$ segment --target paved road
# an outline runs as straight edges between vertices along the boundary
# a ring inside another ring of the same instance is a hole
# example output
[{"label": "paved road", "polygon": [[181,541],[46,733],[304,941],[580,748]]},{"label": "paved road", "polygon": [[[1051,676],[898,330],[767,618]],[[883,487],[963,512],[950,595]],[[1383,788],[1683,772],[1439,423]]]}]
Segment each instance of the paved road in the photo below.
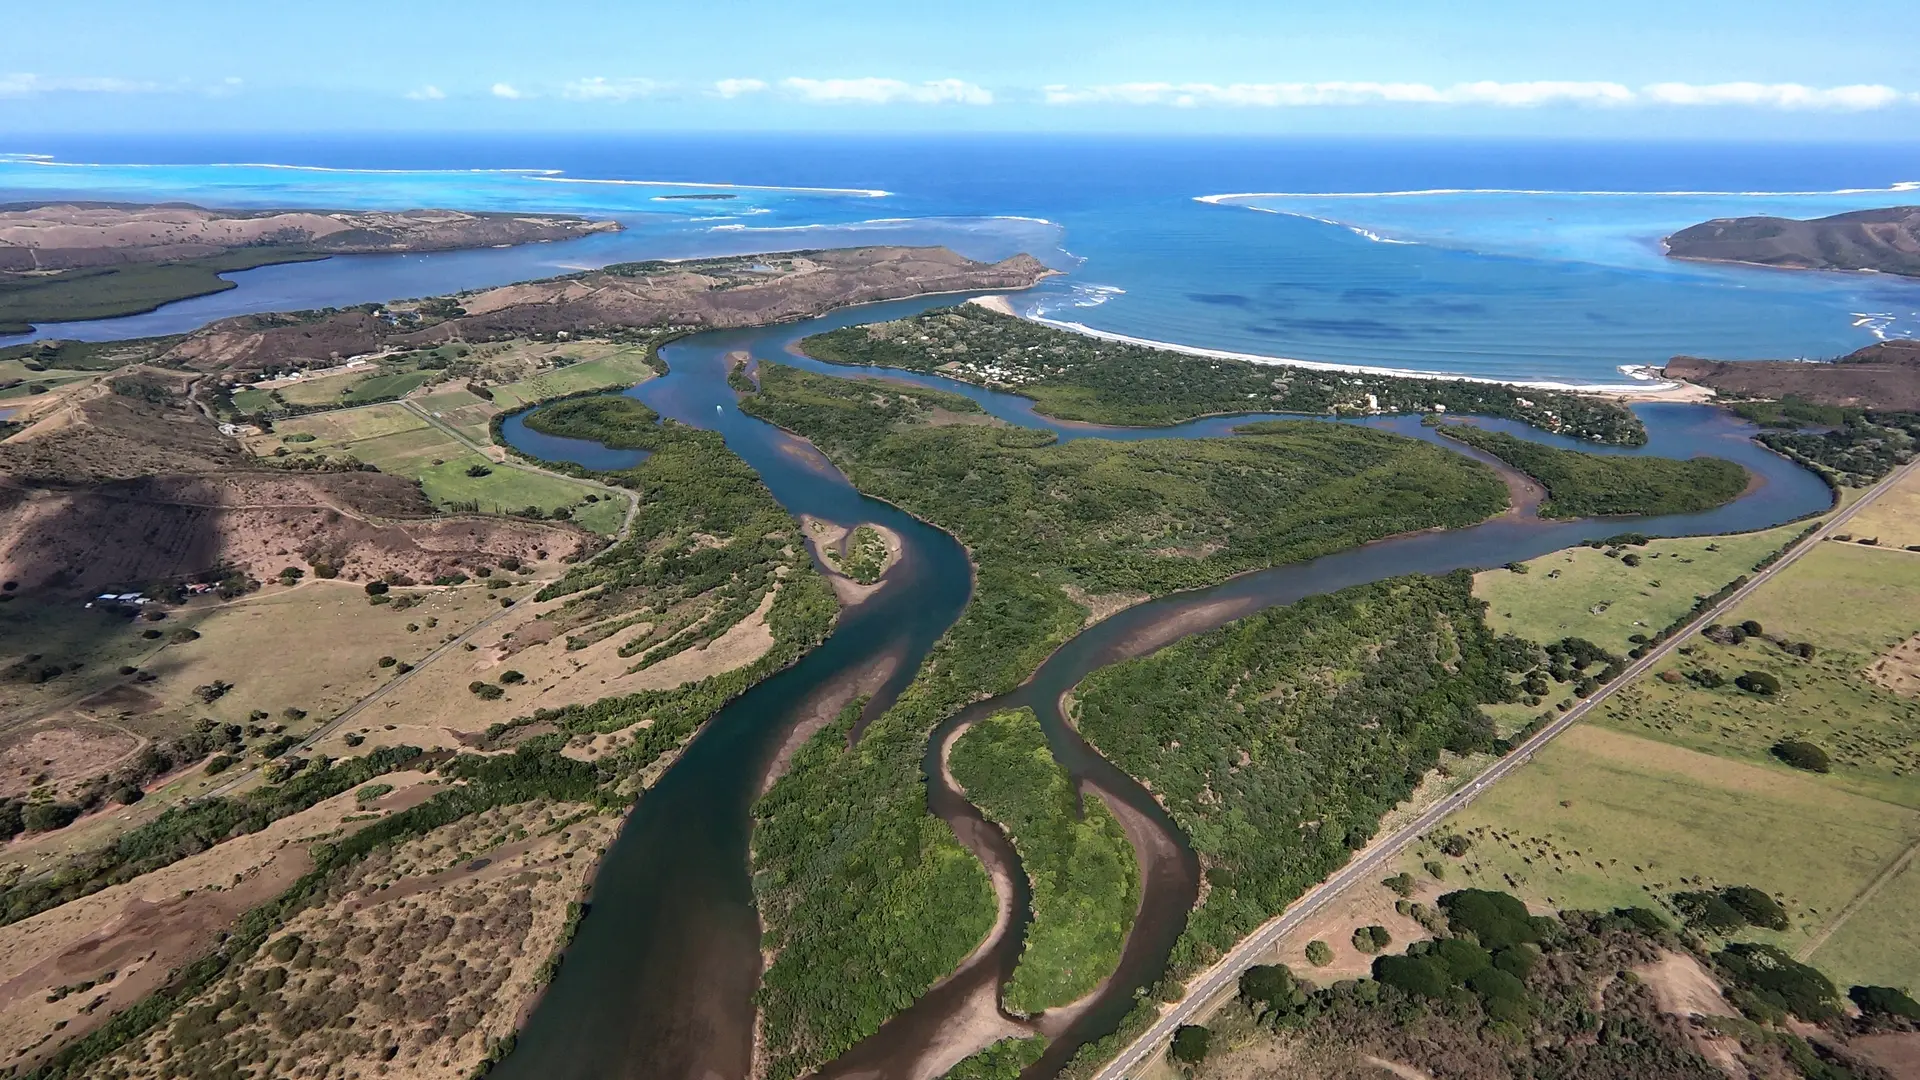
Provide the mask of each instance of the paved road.
[{"label": "paved road", "polygon": [[[1179,1026],[1192,1022],[1282,937],[1319,912],[1348,887],[1381,873],[1403,849],[1532,758],[1534,753],[1575,724],[1616,691],[1647,671],[1691,636],[1690,631],[1678,633],[1626,668],[1622,675],[1601,688],[1493,764],[1488,770],[1395,832],[1369,846],[1352,861],[1241,942],[1221,960],[1189,984],[1185,996],[1096,1075],[1096,1080],[1123,1080],[1154,1057]],[[1875,484],[1861,499],[1835,515],[1818,530],[1694,622],[1694,628],[1709,624],[1846,524],[1858,512],[1920,466],[1919,458]]]}]

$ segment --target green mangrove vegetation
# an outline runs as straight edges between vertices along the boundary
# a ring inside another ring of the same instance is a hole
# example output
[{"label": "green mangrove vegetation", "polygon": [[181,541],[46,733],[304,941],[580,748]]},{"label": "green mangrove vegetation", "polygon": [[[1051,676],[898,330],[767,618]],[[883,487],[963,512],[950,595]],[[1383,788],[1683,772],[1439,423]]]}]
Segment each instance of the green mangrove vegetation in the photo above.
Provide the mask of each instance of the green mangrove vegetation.
[{"label": "green mangrove vegetation", "polygon": [[1539,656],[1535,646],[1489,632],[1467,572],[1441,577],[1405,577],[1359,586],[1267,611],[1090,675],[1077,692],[1077,727],[1111,762],[1151,786],[1207,865],[1208,888],[1171,957],[1174,978],[1198,971],[1337,867],[1372,838],[1384,813],[1406,798],[1440,760],[1441,751],[1464,753],[1490,749],[1494,732],[1478,705],[1508,700],[1511,673],[1531,668]]},{"label": "green mangrove vegetation", "polygon": [[959,537],[977,565],[974,596],[899,700],[848,749],[851,715],[816,735],[756,809],[756,894],[772,959],[759,994],[769,1076],[785,1080],[831,1060],[922,994],[980,942],[991,925],[995,900],[984,871],[942,822],[927,813],[921,766],[927,738],[937,725],[969,702],[1013,689],[1081,625],[1086,611],[1064,589],[1164,591],[1214,583],[1247,568],[1310,558],[1404,530],[1472,524],[1504,506],[1505,490],[1490,471],[1440,447],[1368,429],[1311,422],[1260,424],[1250,436],[1173,444],[1084,441],[1059,446],[1049,433],[941,421],[979,411],[959,395],[855,383],[768,364],[742,409],[812,439],[863,491],[887,499]]},{"label": "green mangrove vegetation", "polygon": [[1236,438],[1126,442],[1088,439],[1059,444],[1049,431],[938,422],[946,415],[980,412],[961,395],[877,386],[771,366],[762,372],[762,392],[742,402],[748,412],[806,436],[839,465],[860,491],[892,501],[960,536],[980,561],[1024,566],[1056,586],[1072,583],[1092,593],[1128,591],[1162,592],[1211,584],[1246,569],[1309,559],[1385,536],[1434,527],[1464,527],[1503,509],[1506,491],[1492,471],[1438,446],[1367,428],[1310,421],[1271,421],[1247,425]]},{"label": "green mangrove vegetation", "polygon": [[1040,413],[1062,419],[1119,425],[1164,426],[1208,415],[1262,411],[1351,415],[1370,413],[1467,413],[1515,419],[1549,431],[1619,445],[1643,445],[1645,429],[1626,407],[1597,397],[1458,380],[1413,378],[1254,363],[1230,358],[1198,356],[1088,336],[993,312],[977,304],[963,304],[896,321],[849,327],[806,338],[800,345],[809,356],[835,364],[888,367],[943,375],[1031,397]]},{"label": "green mangrove vegetation", "polygon": [[1016,972],[1003,991],[1002,1003],[1012,1012],[1028,1016],[1078,1000],[1096,988],[1116,967],[1139,902],[1139,876],[1131,846],[1115,817],[1097,795],[1079,793],[1067,772],[1054,761],[1038,719],[1029,709],[992,715],[970,726],[950,749],[949,767],[971,801],[1012,839],[1032,888],[1032,917]]},{"label": "green mangrove vegetation", "polygon": [[1574,517],[1676,514],[1698,512],[1728,503],[1743,492],[1750,479],[1745,469],[1725,459],[1702,457],[1680,460],[1649,456],[1604,455],[1555,448],[1469,424],[1444,424],[1439,429],[1445,436],[1486,452],[1541,482],[1549,493],[1539,511],[1542,517]]},{"label": "green mangrove vegetation", "polygon": [[210,256],[157,263],[144,263],[65,270],[44,274],[0,274],[0,333],[26,332],[34,323],[102,319],[145,313],[175,301],[224,291],[237,286],[220,274],[278,264],[326,259],[328,254],[285,248],[242,248]]}]

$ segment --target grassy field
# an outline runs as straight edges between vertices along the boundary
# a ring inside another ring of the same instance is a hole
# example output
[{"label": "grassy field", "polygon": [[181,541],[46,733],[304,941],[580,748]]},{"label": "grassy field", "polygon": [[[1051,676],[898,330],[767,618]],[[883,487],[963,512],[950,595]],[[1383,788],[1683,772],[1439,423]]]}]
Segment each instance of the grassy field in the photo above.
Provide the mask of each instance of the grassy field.
[{"label": "grassy field", "polygon": [[[1448,885],[1509,889],[1530,900],[1564,908],[1606,909],[1626,905],[1654,906],[1672,892],[1707,886],[1748,884],[1780,897],[1794,924],[1785,932],[1750,930],[1739,936],[1797,949],[1879,872],[1920,836],[1920,812],[1843,792],[1812,776],[1731,760],[1601,728],[1580,727],[1540,751],[1529,765],[1494,787],[1440,830],[1466,834],[1474,844],[1461,860],[1438,856],[1430,843],[1403,858],[1401,869],[1420,877],[1428,860],[1445,865]],[[1864,977],[1851,969],[1829,969],[1837,981]],[[1908,971],[1920,970],[1920,951],[1902,959]]]},{"label": "grassy field", "polygon": [[[288,419],[278,423],[274,434],[253,439],[254,452],[271,453],[276,445],[300,452],[351,456],[388,473],[420,480],[425,494],[438,505],[475,504],[485,512],[510,512],[533,506],[548,514],[558,508],[581,505],[588,494],[608,494],[599,486],[495,462],[473,450],[399,403],[385,403]],[[611,536],[624,518],[625,504],[615,495],[612,508],[590,503],[580,522],[585,527]],[[312,442],[285,442],[287,435],[314,435]],[[487,469],[483,476],[467,475],[473,466]]]},{"label": "grassy field", "polygon": [[401,395],[424,384],[435,374],[429,371],[383,371],[378,368],[371,368],[365,371],[348,372],[294,383],[280,388],[276,393],[289,404],[304,406],[340,405],[346,407]]},{"label": "grassy field", "polygon": [[1849,532],[1856,537],[1877,539],[1881,546],[1904,548],[1908,545],[1920,544],[1920,472],[1905,477],[1870,506],[1864,509],[1849,522]]},{"label": "grassy field", "polygon": [[[1623,689],[1598,710],[1597,721],[1622,730],[1724,756],[1772,765],[1768,749],[1784,737],[1816,742],[1832,757],[1834,770],[1827,784],[1906,806],[1920,807],[1920,703],[1878,686],[1862,675],[1883,654],[1920,630],[1920,617],[1909,599],[1920,589],[1920,560],[1903,553],[1828,542],[1766,585],[1725,619],[1729,624],[1753,619],[1772,637],[1814,646],[1814,656],[1804,659],[1761,637],[1726,646],[1698,637],[1686,645],[1688,652],[1658,666],[1651,677]],[[1764,671],[1781,681],[1780,693],[1763,697],[1736,688],[1731,681],[1745,671]],[[1710,688],[1687,676],[1706,671],[1719,672],[1727,684]]]},{"label": "grassy field", "polygon": [[[1791,540],[1805,526],[1794,524],[1763,532],[1720,537],[1659,540],[1609,556],[1605,551],[1584,547],[1571,548],[1531,560],[1524,575],[1500,568],[1475,575],[1474,595],[1489,603],[1488,619],[1493,628],[1545,643],[1571,636],[1583,637],[1616,653],[1628,652],[1632,634],[1656,632],[1692,608],[1698,598],[1714,593]],[[1621,556],[1635,554],[1640,565],[1627,567]]]},{"label": "grassy field", "polygon": [[616,353],[609,356],[553,369],[522,380],[491,388],[494,400],[502,409],[511,410],[534,402],[592,389],[635,385],[653,376],[653,371],[646,363],[646,348],[637,348]]},{"label": "grassy field", "polygon": [[[1783,933],[1751,929],[1739,935],[1805,953],[1842,987],[1858,981],[1910,986],[1920,966],[1920,876],[1909,865],[1836,927],[1834,919],[1920,839],[1920,702],[1877,685],[1866,672],[1914,662],[1889,652],[1920,630],[1911,598],[1920,590],[1920,558],[1903,551],[1829,540],[1771,580],[1720,622],[1758,622],[1763,635],[1716,641],[1700,636],[1597,708],[1592,722],[1567,733],[1402,859],[1402,869],[1421,877],[1431,862],[1442,866],[1448,883],[1512,889],[1539,903],[1582,909],[1660,903],[1677,891],[1745,883],[1769,891],[1789,909],[1793,925]],[[1503,570],[1481,575],[1475,591],[1491,601],[1490,623],[1542,641],[1575,632],[1613,648],[1636,619],[1658,628],[1695,593],[1715,588],[1786,539],[1798,526],[1750,536],[1651,543],[1632,571],[1597,550],[1577,549],[1534,560],[1525,576]],[[1789,736],[1817,743],[1833,760],[1829,775],[1794,770],[1770,755],[1774,743]],[[1779,680],[1779,692],[1766,696],[1739,689],[1732,680],[1747,671],[1764,671]],[[1433,841],[1449,832],[1465,833],[1474,844],[1463,860],[1438,856]],[[1620,587],[1656,575],[1662,591]],[[1589,606],[1605,601],[1604,617],[1589,614]]]},{"label": "grassy field", "polygon": [[490,441],[490,422],[492,417],[501,411],[496,405],[477,396],[463,388],[447,389],[442,388],[418,398],[417,403],[434,417],[473,441],[483,445]]},{"label": "grassy field", "polygon": [[1920,959],[1920,920],[1913,914],[1920,911],[1920,862],[1909,862],[1806,959],[1828,973],[1852,973],[1846,977],[1857,982],[1915,988],[1915,960]]}]

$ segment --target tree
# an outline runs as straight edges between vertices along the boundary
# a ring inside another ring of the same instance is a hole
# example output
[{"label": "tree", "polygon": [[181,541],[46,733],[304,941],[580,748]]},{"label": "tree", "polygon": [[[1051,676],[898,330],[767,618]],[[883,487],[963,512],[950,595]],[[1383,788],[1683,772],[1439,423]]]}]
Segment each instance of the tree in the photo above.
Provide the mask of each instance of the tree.
[{"label": "tree", "polygon": [[1391,935],[1383,926],[1371,925],[1357,928],[1353,933],[1352,944],[1358,951],[1368,954],[1376,953],[1391,944]]},{"label": "tree", "polygon": [[370,596],[376,596],[388,593],[389,589],[389,585],[384,581],[376,580],[367,582],[364,587],[365,593]]},{"label": "tree", "polygon": [[1334,955],[1330,946],[1323,940],[1316,939],[1309,942],[1305,948],[1305,958],[1316,967],[1324,967],[1332,963]]},{"label": "tree", "polygon": [[1410,897],[1418,887],[1416,881],[1409,873],[1403,872],[1383,880],[1382,884],[1398,895],[1403,898]]},{"label": "tree", "polygon": [[1788,930],[1790,924],[1787,912],[1774,898],[1762,890],[1749,886],[1731,886],[1723,890],[1721,894],[1727,904],[1750,925],[1778,931]]},{"label": "tree", "polygon": [[1196,1025],[1183,1025],[1176,1029],[1171,1046],[1171,1055],[1178,1061],[1189,1064],[1198,1064],[1205,1060],[1209,1048],[1211,1031],[1207,1027]]},{"label": "tree", "polygon": [[57,830],[70,824],[79,816],[80,808],[72,804],[53,802],[35,802],[27,804],[23,812],[23,822],[27,831],[38,832]]},{"label": "tree", "polygon": [[1831,771],[1831,761],[1825,751],[1815,744],[1801,740],[1789,740],[1777,742],[1770,751],[1777,759],[1795,768],[1823,774]]},{"label": "tree", "polygon": [[466,475],[470,477],[477,478],[490,475],[492,470],[489,466],[478,464],[470,465],[466,470]]},{"label": "tree", "polygon": [[1762,696],[1776,696],[1781,688],[1777,678],[1769,673],[1758,671],[1747,671],[1735,679],[1736,685],[1742,690]]},{"label": "tree", "polygon": [[1920,1003],[1902,989],[1889,987],[1856,985],[1849,990],[1849,996],[1865,1015],[1896,1017],[1911,1020],[1920,1020]]},{"label": "tree", "polygon": [[504,691],[499,687],[492,684],[476,680],[469,684],[469,691],[484,700],[496,700],[504,696]]},{"label": "tree", "polygon": [[1448,856],[1458,858],[1463,856],[1471,849],[1471,842],[1468,837],[1458,834],[1449,834],[1440,842],[1440,850]]},{"label": "tree", "polygon": [[1764,629],[1761,623],[1755,620],[1749,619],[1741,623],[1740,627],[1748,637],[1757,637],[1763,635]]}]

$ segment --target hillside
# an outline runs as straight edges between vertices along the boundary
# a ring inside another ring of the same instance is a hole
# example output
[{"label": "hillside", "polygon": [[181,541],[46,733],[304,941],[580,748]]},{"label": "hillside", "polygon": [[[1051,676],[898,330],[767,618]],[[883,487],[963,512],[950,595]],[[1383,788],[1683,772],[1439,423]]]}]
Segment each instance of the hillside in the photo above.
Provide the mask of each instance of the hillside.
[{"label": "hillside", "polygon": [[1920,410],[1920,341],[1896,339],[1871,345],[1828,364],[1797,361],[1718,361],[1686,356],[1676,357],[1664,368],[1664,376],[1706,386],[1726,396],[1780,399],[1796,397],[1812,404],[1891,411]]},{"label": "hillside", "polygon": [[1870,271],[1920,277],[1920,207],[1906,206],[1849,212],[1808,221],[1764,216],[1717,219],[1683,229],[1664,240],[1668,256],[1680,259],[1739,263],[1794,269]]},{"label": "hillside", "polygon": [[300,366],[392,348],[418,348],[455,340],[484,341],[524,335],[573,334],[645,326],[720,328],[759,325],[815,316],[837,307],[932,293],[1028,287],[1053,272],[1024,254],[992,264],[976,262],[944,248],[875,247],[685,261],[618,264],[599,271],[478,291],[422,304],[391,305],[387,312],[361,309],[233,318],[213,323],[173,347],[163,360],[197,370],[242,369]]}]

